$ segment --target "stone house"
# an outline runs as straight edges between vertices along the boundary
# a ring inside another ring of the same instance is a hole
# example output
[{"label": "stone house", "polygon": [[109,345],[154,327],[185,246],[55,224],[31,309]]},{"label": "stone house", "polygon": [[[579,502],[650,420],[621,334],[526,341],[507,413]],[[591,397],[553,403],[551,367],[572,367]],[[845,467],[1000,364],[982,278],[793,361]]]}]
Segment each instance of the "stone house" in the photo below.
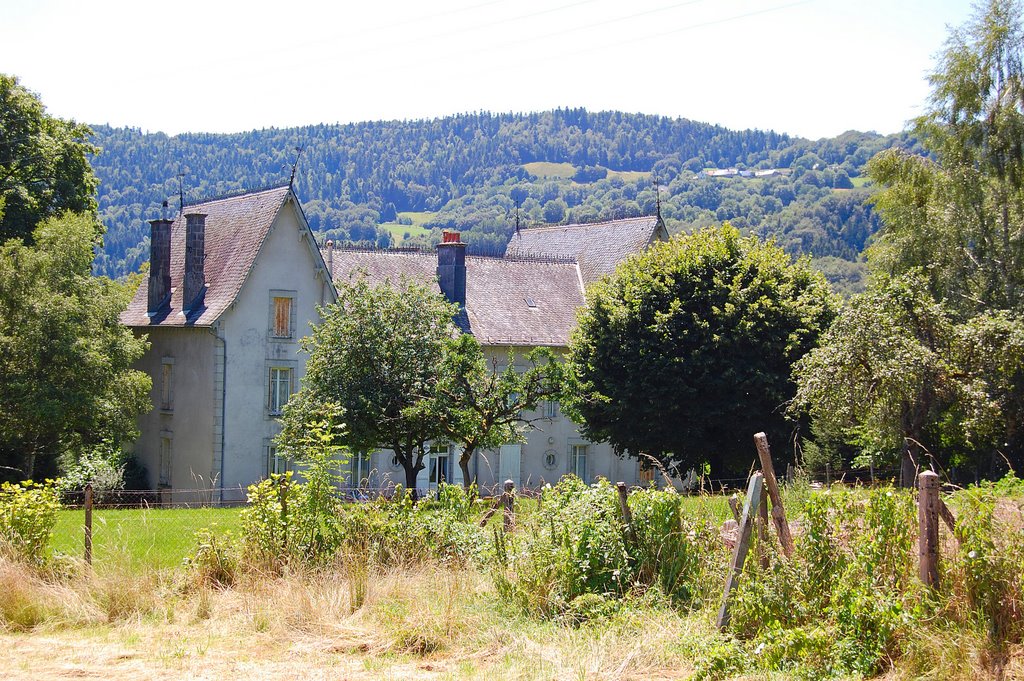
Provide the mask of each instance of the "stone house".
[{"label": "stone house", "polygon": [[139,419],[140,436],[133,446],[136,457],[146,467],[152,488],[162,490],[163,499],[174,503],[204,500],[241,501],[249,484],[284,466],[271,443],[279,428],[276,416],[291,393],[297,390],[306,366],[298,341],[318,319],[317,306],[335,301],[335,289],[298,201],[289,186],[188,205],[175,220],[152,220],[150,273],[121,317],[122,323],[148,336],[151,346],[137,366],[153,377],[153,410]]}]

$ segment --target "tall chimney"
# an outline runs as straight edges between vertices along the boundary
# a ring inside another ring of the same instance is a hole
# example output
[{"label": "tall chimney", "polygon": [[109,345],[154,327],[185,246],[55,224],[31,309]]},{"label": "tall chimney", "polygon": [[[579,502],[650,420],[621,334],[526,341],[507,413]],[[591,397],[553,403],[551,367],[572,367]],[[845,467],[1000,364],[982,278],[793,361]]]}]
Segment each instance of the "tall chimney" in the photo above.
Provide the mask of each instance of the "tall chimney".
[{"label": "tall chimney", "polygon": [[151,314],[156,312],[168,301],[171,286],[170,263],[171,229],[172,221],[167,219],[150,220],[151,232],[150,265],[148,287],[148,296],[147,309]]},{"label": "tall chimney", "polygon": [[197,213],[186,214],[185,261],[182,304],[183,310],[190,310],[199,305],[205,283],[204,267],[205,251],[205,214]]},{"label": "tall chimney", "polygon": [[466,307],[466,268],[465,264],[466,244],[460,241],[460,232],[444,231],[442,241],[437,247],[438,262],[437,273],[441,290],[449,302],[457,304],[461,307]]}]

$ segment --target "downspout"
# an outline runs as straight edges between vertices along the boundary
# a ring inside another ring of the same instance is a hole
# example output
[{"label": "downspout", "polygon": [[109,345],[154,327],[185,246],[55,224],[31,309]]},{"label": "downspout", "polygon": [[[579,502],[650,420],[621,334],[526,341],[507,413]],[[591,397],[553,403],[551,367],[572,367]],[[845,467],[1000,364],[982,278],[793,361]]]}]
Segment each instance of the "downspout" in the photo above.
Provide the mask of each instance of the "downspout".
[{"label": "downspout", "polygon": [[[220,395],[219,413],[220,431],[219,453],[220,459],[217,473],[218,487],[218,502],[223,502],[225,466],[226,420],[226,389],[227,383],[226,379],[227,363],[226,340],[220,333],[220,321],[210,327],[210,332],[214,337],[220,360],[221,366],[219,391]],[[215,356],[215,366],[217,360]]]}]

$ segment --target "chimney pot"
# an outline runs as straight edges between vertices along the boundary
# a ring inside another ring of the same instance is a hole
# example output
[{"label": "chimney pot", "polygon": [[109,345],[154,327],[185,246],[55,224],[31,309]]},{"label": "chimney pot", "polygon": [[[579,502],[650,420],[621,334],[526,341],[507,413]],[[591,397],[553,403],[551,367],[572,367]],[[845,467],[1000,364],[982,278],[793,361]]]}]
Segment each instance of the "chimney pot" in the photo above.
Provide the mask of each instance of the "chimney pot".
[{"label": "chimney pot", "polygon": [[191,310],[197,308],[201,301],[205,285],[204,261],[205,257],[205,214],[197,213],[186,214],[185,257],[182,306],[183,310]]}]

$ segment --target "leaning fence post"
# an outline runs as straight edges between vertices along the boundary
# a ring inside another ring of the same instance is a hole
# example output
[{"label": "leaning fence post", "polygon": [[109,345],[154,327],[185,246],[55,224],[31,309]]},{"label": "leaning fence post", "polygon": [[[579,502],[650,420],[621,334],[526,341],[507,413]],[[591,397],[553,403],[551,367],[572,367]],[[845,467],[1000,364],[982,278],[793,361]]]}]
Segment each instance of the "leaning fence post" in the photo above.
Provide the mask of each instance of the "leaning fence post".
[{"label": "leaning fence post", "polygon": [[504,505],[503,528],[505,532],[511,532],[514,526],[514,490],[515,486],[513,480],[509,479],[504,482],[504,492],[503,499]]},{"label": "leaning fence post", "polygon": [[729,601],[731,592],[737,585],[749,547],[754,517],[758,511],[762,492],[763,478],[761,472],[755,472],[750,480],[739,529],[739,535],[734,550],[730,568],[723,592],[722,602],[716,623],[718,629],[723,630],[729,625]]},{"label": "leaning fence post", "polygon": [[761,432],[754,435],[755,444],[757,449],[767,490],[771,501],[771,515],[777,531],[783,551],[787,558],[792,557],[794,550],[794,544],[786,518],[783,503],[774,471],[767,439],[765,433]]},{"label": "leaning fence post", "polygon": [[92,565],[92,552],[93,547],[92,534],[93,489],[91,484],[87,484],[84,491],[84,509],[85,513],[84,536],[84,557],[87,564]]},{"label": "leaning fence post", "polygon": [[939,577],[938,567],[939,549],[939,476],[931,471],[924,471],[918,475],[919,489],[918,499],[919,521],[919,578],[927,586],[938,589]]},{"label": "leaning fence post", "polygon": [[616,483],[619,501],[624,523],[626,527],[627,535],[634,546],[638,545],[631,511],[628,505],[628,492],[625,482],[620,481]]}]

